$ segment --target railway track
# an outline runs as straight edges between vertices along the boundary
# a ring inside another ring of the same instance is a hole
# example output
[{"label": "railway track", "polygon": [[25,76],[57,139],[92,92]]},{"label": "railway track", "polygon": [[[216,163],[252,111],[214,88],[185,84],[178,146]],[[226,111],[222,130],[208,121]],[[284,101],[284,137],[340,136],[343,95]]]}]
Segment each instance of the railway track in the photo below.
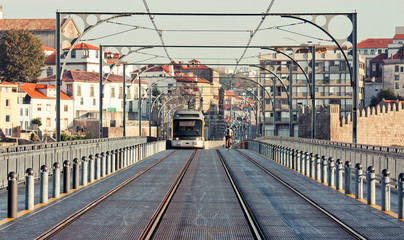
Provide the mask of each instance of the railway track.
[{"label": "railway track", "polygon": [[78,211],[71,215],[63,221],[58,224],[48,231],[35,238],[36,239],[49,239],[78,219],[81,216],[85,214],[91,210],[111,196],[136,179],[167,158],[175,153],[178,150],[175,150],[152,164],[141,171],[120,184],[105,194]]},{"label": "railway track", "polygon": [[[240,213],[227,225],[223,225],[229,229],[224,230],[220,224],[218,227],[220,234],[229,234],[234,223],[240,224],[232,234],[238,238],[266,239],[270,235],[260,224],[260,219],[256,217],[253,210],[254,202],[248,203],[248,194],[244,197],[241,184],[239,187],[230,168],[227,155],[224,157],[219,150],[208,152],[208,156],[201,152],[197,156],[197,149],[192,152],[188,151],[186,155],[175,151],[161,158],[154,163],[128,179],[104,195],[67,218],[48,231],[40,235],[35,239],[49,239],[53,237],[60,237],[72,228],[66,228],[101,203],[121,190],[130,183],[147,172],[172,155],[177,152],[170,160],[177,159],[175,170],[171,172],[170,181],[165,184],[164,190],[160,192],[153,206],[143,218],[141,225],[130,222],[131,226],[124,230],[129,235],[111,235],[115,238],[148,239],[166,237],[169,238],[184,238],[181,231],[192,232],[196,235],[185,235],[189,237],[196,238],[205,236],[210,231],[215,231],[206,226],[202,231],[194,220],[197,216],[194,212],[207,211],[205,215],[211,217],[208,221],[214,224],[221,223],[217,216],[212,217],[213,208],[209,209],[211,202],[203,200],[199,201],[189,201],[190,197],[195,198],[200,195],[216,191],[213,195],[215,204],[221,199],[222,208],[227,208],[228,204],[232,203],[229,211],[234,215],[234,210]],[[266,168],[250,157],[242,152],[237,150],[239,154],[252,163],[267,174],[299,196],[312,206],[332,220],[346,232],[356,239],[367,239],[320,206],[288,184]],[[215,181],[205,181],[193,175],[204,171],[209,172],[215,172]],[[165,166],[171,165],[171,161],[167,161],[164,165],[160,165],[157,171],[164,171]],[[92,230],[92,237],[97,238],[98,234],[97,230]],[[219,191],[212,183],[220,181]],[[218,238],[217,232],[211,234],[209,238]],[[202,184],[211,188],[201,190]],[[192,184],[198,181],[203,182],[196,186]],[[68,232],[70,238],[75,234]],[[142,182],[133,182],[138,186]],[[185,231],[184,223],[188,224]],[[213,159],[207,163],[206,159]],[[214,196],[219,193],[223,196]],[[178,197],[185,194],[187,197]],[[169,233],[165,231],[172,231],[175,233]],[[226,193],[222,193],[226,187]],[[177,196],[176,201],[172,200]],[[178,216],[182,216],[178,221]],[[240,236],[240,232],[245,235]],[[144,198],[147,202],[148,197]],[[190,192],[192,188],[194,192]],[[116,231],[120,231],[119,227]],[[151,175],[147,174],[153,179]],[[62,231],[64,232],[58,235]]]},{"label": "railway track", "polygon": [[367,239],[366,237],[354,229],[345,224],[345,223],[336,217],[324,208],[300,192],[296,189],[280,178],[275,174],[244,153],[238,150],[236,150],[237,152],[255,165],[269,175],[275,179],[284,186],[296,194],[325,215],[333,221],[338,225],[345,231],[350,234],[353,238],[358,239]]}]

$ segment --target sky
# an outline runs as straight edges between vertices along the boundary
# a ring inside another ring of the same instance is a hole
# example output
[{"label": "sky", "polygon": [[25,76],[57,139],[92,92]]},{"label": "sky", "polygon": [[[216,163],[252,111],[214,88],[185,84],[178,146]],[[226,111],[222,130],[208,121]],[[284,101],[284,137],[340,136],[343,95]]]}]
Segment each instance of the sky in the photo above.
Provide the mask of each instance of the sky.
[{"label": "sky", "polygon": [[[309,42],[323,44],[332,44],[325,35],[317,29],[297,21],[276,17],[266,17],[259,30],[251,39],[251,34],[259,25],[262,17],[179,17],[155,16],[154,20],[158,29],[163,30],[161,40],[148,16],[137,16],[124,19],[116,19],[114,23],[102,25],[83,38],[90,44],[97,46],[101,44],[115,44],[132,45],[161,44],[162,40],[166,45],[234,45],[245,46],[250,42],[250,46],[265,45],[295,45]],[[273,0],[208,0],[200,1],[178,0],[71,0],[67,1],[53,0],[0,0],[0,4],[3,8],[3,18],[55,18],[57,10],[64,12],[142,12],[146,12],[145,1],[151,12],[170,12],[175,13],[184,12],[235,13],[261,13],[267,10]],[[404,6],[404,0],[337,0],[274,0],[269,13],[351,13],[355,11],[358,13],[358,41],[370,38],[393,38],[396,26],[404,26],[403,10]],[[249,49],[202,49],[190,48],[184,49],[168,48],[166,53],[163,48],[142,51],[148,55],[136,56],[133,61],[162,61],[167,55],[176,61],[197,58],[211,62],[235,62],[242,57],[242,61],[249,62],[256,62],[256,55],[263,50]],[[332,35],[338,38],[345,38],[350,32],[351,26],[345,17],[339,16],[330,23]],[[318,24],[324,23],[324,17],[317,17]],[[75,18],[82,29],[84,25],[80,19]],[[153,58],[150,54],[161,56]],[[133,31],[134,26],[139,28]]]}]

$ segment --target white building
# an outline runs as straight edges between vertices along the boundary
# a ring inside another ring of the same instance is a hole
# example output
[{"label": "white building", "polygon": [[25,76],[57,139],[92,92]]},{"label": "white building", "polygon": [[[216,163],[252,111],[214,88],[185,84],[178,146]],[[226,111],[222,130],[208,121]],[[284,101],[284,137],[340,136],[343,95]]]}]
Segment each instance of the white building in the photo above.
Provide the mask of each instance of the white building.
[{"label": "white building", "polygon": [[[73,114],[74,118],[98,118],[99,108],[99,74],[94,72],[88,72],[82,71],[70,70],[63,73],[61,90],[74,99]],[[106,82],[104,79],[103,96],[103,111],[123,112],[123,77],[115,74],[111,74]],[[126,82],[126,107],[125,111],[130,113],[137,114],[138,106],[138,96],[139,94],[138,81],[131,82],[130,78]],[[40,79],[38,82],[45,84],[55,85],[55,74],[46,78]],[[148,82],[142,81],[141,88],[141,92],[144,96],[145,91],[148,86]]]},{"label": "white building", "polygon": [[[99,48],[85,43],[80,43],[74,46],[69,57],[66,57],[70,48],[63,49],[63,54],[61,60],[62,65],[66,60],[65,71],[72,70],[92,72],[99,72]],[[45,61],[46,66],[44,70],[39,78],[44,78],[56,74],[55,67],[56,59],[56,55],[54,51],[52,54],[48,55]],[[114,54],[110,52],[104,52],[104,57],[106,61],[110,61],[108,63],[112,64],[111,60],[115,60],[119,58],[119,54]],[[117,74],[122,72],[122,65],[118,65],[112,69],[112,74]],[[46,51],[50,51],[47,48]]]},{"label": "white building", "polygon": [[[26,97],[24,99],[25,104],[30,104],[30,109],[31,119],[35,119],[38,118],[43,125],[39,127],[42,131],[49,132],[53,132],[56,128],[56,89],[54,86],[42,84],[30,83],[22,83],[17,85],[26,93]],[[72,125],[73,117],[73,99],[61,92],[61,111],[60,115],[61,129],[66,130]]]}]

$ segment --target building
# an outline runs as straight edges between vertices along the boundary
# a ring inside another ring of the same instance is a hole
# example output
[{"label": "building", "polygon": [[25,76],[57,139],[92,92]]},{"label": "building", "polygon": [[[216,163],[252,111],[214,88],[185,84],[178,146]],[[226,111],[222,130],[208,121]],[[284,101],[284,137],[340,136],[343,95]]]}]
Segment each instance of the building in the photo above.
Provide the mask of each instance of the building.
[{"label": "building", "polygon": [[6,137],[14,137],[13,128],[18,126],[19,121],[18,120],[18,85],[14,83],[4,82],[4,81],[0,83],[0,127]]},{"label": "building", "polygon": [[[384,59],[383,62],[383,88],[390,88],[395,90],[396,94],[401,95],[399,96],[404,96],[404,50],[403,52],[397,53],[390,58],[388,59]],[[403,41],[404,39],[404,34],[403,36]]]},{"label": "building", "polygon": [[[45,84],[29,83],[19,83],[18,85],[26,94],[22,103],[30,105],[30,111],[31,119],[39,119],[43,125],[38,128],[44,132],[53,133],[56,128],[56,88],[57,87]],[[73,118],[73,104],[74,102],[72,98],[62,92],[60,93],[61,99],[61,111],[60,115],[61,129],[66,130],[72,126]]]},{"label": "building", "polygon": [[[74,118],[80,118],[78,119],[89,118],[98,119],[99,113],[99,73],[73,70],[63,72],[61,89],[66,95],[74,99],[74,105],[72,114]],[[104,76],[103,99],[103,110],[109,112],[123,112],[123,77],[119,75],[111,74],[106,82]],[[130,120],[138,119],[138,100],[139,96],[138,81],[131,82],[129,78],[126,82],[126,111]],[[39,80],[38,83],[55,85],[55,75],[53,75]],[[146,94],[146,88],[148,87],[148,83],[142,80],[141,93]],[[107,119],[105,120],[119,120],[118,123],[122,123],[122,118],[118,119]]]},{"label": "building", "polygon": [[[311,105],[310,90],[304,73],[294,64],[292,68],[291,84],[289,76],[290,71],[288,67],[291,63],[290,59],[279,53],[259,54],[259,62],[262,67],[270,69],[282,80],[283,84],[270,72],[260,69],[260,81],[268,91],[272,94],[271,98],[265,95],[265,123],[265,135],[270,135],[274,134],[273,118],[275,117],[276,124],[275,131],[275,135],[285,136],[289,136],[289,120],[290,118],[288,96],[291,89],[292,122],[294,131],[293,136],[297,136],[298,132],[297,119],[298,106]],[[316,46],[316,52],[315,72],[316,86],[315,102],[316,106],[327,106],[331,104],[336,104],[340,106],[340,113],[345,116],[352,112],[352,92],[351,81],[349,73],[349,67],[339,49],[334,46]],[[364,105],[363,93],[365,70],[364,58],[359,55],[358,99],[360,107]],[[292,55],[293,59],[301,65],[303,69],[307,69],[312,54],[308,54],[308,49],[303,46]],[[347,46],[343,49],[347,55]],[[275,90],[273,85],[275,80]],[[292,85],[292,89],[288,87]],[[352,57],[349,58],[351,62]]]},{"label": "building", "polygon": [[[66,64],[64,70],[72,70],[92,72],[99,72],[99,61],[100,63],[99,54],[99,48],[85,43],[79,43],[74,46],[69,57],[67,59],[66,57],[71,47],[63,48],[63,54],[61,58],[62,63],[66,60]],[[53,52],[49,55],[48,55],[45,61],[46,66],[44,70],[39,78],[43,78],[48,77],[56,73],[55,67],[56,63],[56,54],[57,53]],[[113,64],[108,60],[116,59],[120,54],[113,54],[109,52],[104,52],[104,59],[109,61],[108,63]],[[122,65],[117,64],[119,65],[111,70],[114,75],[122,72]],[[47,49],[47,53],[49,53],[50,49]]]},{"label": "building", "polygon": [[[20,30],[28,30],[41,41],[44,46],[52,48],[56,48],[55,42],[56,24],[56,19],[0,19],[0,38],[5,31],[13,29]],[[74,22],[72,18],[69,17],[61,22],[61,31],[66,35],[72,38],[76,38],[80,35],[80,31]]]}]

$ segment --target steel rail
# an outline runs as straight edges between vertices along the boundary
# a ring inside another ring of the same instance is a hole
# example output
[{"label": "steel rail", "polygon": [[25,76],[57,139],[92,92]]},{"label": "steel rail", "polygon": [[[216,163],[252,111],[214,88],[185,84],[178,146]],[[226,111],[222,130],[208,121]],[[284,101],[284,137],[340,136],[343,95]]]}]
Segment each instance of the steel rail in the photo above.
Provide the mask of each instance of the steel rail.
[{"label": "steel rail", "polygon": [[239,203],[248,222],[252,233],[254,235],[254,239],[266,239],[266,238],[259,224],[247,202],[245,198],[242,193],[237,186],[230,173],[224,160],[222,155],[219,150],[216,150],[216,151],[223,166],[227,176],[229,180],[238,199]]},{"label": "steel rail", "polygon": [[286,182],[284,181],[266,168],[239,150],[237,148],[236,151],[248,160],[250,161],[262,170],[268,174],[276,180],[292,191],[306,201],[311,205],[327,216],[348,233],[356,239],[360,239],[363,240],[367,239],[367,238],[357,231],[346,224],[331,213],[309,198],[296,189]]},{"label": "steel rail", "polygon": [[56,235],[59,232],[68,226],[76,220],[81,216],[95,207],[102,202],[115,193],[146,172],[176,152],[178,150],[175,150],[160,159],[152,164],[133,176],[129,178],[108,192],[78,211],[71,215],[61,222],[46,232],[35,238],[36,239],[49,239]]},{"label": "steel rail", "polygon": [[142,235],[141,235],[139,239],[151,239],[157,228],[165,212],[181,182],[185,174],[197,151],[196,148],[192,153],[187,162],[181,170],[177,177],[174,181],[169,190],[162,201],[151,219],[148,224],[145,228]]}]

